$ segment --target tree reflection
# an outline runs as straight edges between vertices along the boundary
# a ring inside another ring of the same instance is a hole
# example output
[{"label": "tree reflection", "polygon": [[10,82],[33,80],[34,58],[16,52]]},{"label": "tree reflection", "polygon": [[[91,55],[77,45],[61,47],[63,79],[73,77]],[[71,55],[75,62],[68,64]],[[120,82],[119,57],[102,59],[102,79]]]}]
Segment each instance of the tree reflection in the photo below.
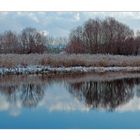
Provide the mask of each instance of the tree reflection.
[{"label": "tree reflection", "polygon": [[0,86],[0,93],[5,95],[3,96],[5,96],[7,101],[11,104],[16,104],[17,100],[18,101],[25,107],[36,107],[39,102],[40,101],[41,101],[44,95],[44,90],[42,85],[38,84],[24,84],[22,85],[12,85]]},{"label": "tree reflection", "polygon": [[6,96],[8,101],[11,103],[12,103],[16,102],[17,98],[15,93],[18,88],[18,85],[1,85],[0,88],[0,92],[4,94],[6,95],[4,96]]},{"label": "tree reflection", "polygon": [[72,95],[73,94],[78,100],[82,101],[84,100],[86,104],[87,105],[92,108],[105,108],[108,110],[112,111],[118,106],[127,102],[134,96],[134,92],[132,91],[135,84],[139,83],[140,82],[136,79],[122,79],[124,80],[106,81],[93,81],[76,83],[72,83],[68,84],[68,89]]},{"label": "tree reflection", "polygon": [[[139,84],[140,83],[140,79],[136,78],[138,79],[123,79],[111,81],[92,81],[84,82],[86,81],[74,83],[68,83],[68,81],[66,81],[69,92],[80,101],[85,103],[85,105],[91,108],[104,108],[110,111],[112,111],[117,107],[122,104],[124,104],[128,102],[134,95],[134,86]],[[0,86],[0,94],[4,95],[4,99],[10,103],[10,105],[13,105],[14,107],[18,104],[28,108],[36,107],[43,98],[45,93],[45,87],[48,86],[48,82],[47,84],[39,83],[35,82],[33,83],[27,82],[29,83],[15,84],[15,85],[11,83],[8,85],[4,84]],[[135,95],[140,97],[139,93],[137,91],[137,95]],[[55,84],[50,82],[49,85],[53,84]],[[138,87],[136,91],[140,90]]]},{"label": "tree reflection", "polygon": [[17,85],[1,85],[0,87],[0,91],[6,94],[10,95],[14,93],[18,87]]},{"label": "tree reflection", "polygon": [[41,85],[29,84],[25,85],[23,85],[21,89],[22,94],[21,92],[21,98],[22,102],[25,107],[33,107],[37,106],[38,102],[42,99],[44,95],[44,91]]}]

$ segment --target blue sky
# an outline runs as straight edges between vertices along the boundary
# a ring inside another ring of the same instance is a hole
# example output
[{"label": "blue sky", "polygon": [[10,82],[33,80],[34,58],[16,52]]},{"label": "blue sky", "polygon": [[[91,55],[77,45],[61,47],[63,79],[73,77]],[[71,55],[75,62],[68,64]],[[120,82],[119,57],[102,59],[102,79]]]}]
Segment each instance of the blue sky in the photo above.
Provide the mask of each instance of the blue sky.
[{"label": "blue sky", "polygon": [[125,23],[126,24],[135,31],[139,29],[140,29],[140,12],[0,12],[0,32],[2,32],[8,30],[12,30],[18,32],[20,32],[23,28],[28,27],[33,27],[51,36],[57,36],[55,37],[64,36],[68,36],[70,32],[70,30],[74,28],[79,25],[81,25],[87,20],[90,18],[100,18],[102,19],[109,16],[115,18],[121,22]]}]

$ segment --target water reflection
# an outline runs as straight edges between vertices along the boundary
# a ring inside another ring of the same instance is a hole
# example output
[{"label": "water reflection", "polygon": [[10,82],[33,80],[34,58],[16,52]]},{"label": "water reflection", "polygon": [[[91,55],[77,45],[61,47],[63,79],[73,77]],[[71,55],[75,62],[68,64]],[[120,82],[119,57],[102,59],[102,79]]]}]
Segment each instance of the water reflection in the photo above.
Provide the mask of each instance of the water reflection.
[{"label": "water reflection", "polygon": [[[81,109],[79,110],[85,110],[82,108],[88,108],[88,110],[98,109],[102,109],[112,111],[114,111],[121,106],[126,104],[132,100],[136,97],[139,98],[140,96],[140,87],[139,89],[140,79],[138,78],[123,79],[113,80],[102,80],[104,81],[100,80],[99,81],[95,80],[88,80],[84,81],[84,79],[81,81],[70,81],[65,79],[65,80],[61,79],[56,81],[55,80],[50,78],[45,81],[45,78],[41,76],[42,78],[43,79],[37,78],[36,81],[34,77],[33,81],[31,80],[26,80],[23,82],[19,81],[19,77],[17,78],[19,82],[14,81],[10,81],[2,83],[1,81],[0,86],[0,109],[1,111],[6,110],[4,111],[10,110],[11,112],[12,108],[15,112],[18,110],[22,110],[22,108],[35,108],[44,106],[49,110],[54,109],[56,108],[52,105],[57,105],[56,109],[61,111],[62,107],[65,108],[65,111],[68,110],[73,107],[77,108],[77,107]],[[37,80],[40,79],[41,83]],[[54,88],[57,87],[57,89]],[[15,114],[17,113],[12,113]]]},{"label": "water reflection", "polygon": [[[37,106],[40,101],[42,100],[45,93],[43,87],[44,89],[44,85],[38,84],[34,84],[26,83],[28,84],[16,85],[1,85],[0,88],[0,98],[1,98],[0,100],[3,100],[3,103],[2,104],[8,104],[6,105],[11,111],[11,108],[15,110],[15,109],[24,107],[28,108],[32,108]],[[4,105],[0,105],[2,106]]]},{"label": "water reflection", "polygon": [[138,79],[121,79],[123,80],[105,81],[93,81],[76,83],[72,83],[67,85],[69,92],[79,100],[81,101],[84,100],[86,105],[93,109],[94,108],[105,108],[111,111],[115,109],[119,105],[127,103],[129,100],[133,98],[134,94],[133,90],[135,85],[138,85],[139,81]]},{"label": "water reflection", "polygon": [[22,101],[23,105],[23,106],[28,107],[33,107],[37,106],[37,105],[39,102],[40,101],[43,99],[44,93],[43,86],[41,85],[28,84],[26,85],[22,85],[21,90],[21,95],[20,97]]}]

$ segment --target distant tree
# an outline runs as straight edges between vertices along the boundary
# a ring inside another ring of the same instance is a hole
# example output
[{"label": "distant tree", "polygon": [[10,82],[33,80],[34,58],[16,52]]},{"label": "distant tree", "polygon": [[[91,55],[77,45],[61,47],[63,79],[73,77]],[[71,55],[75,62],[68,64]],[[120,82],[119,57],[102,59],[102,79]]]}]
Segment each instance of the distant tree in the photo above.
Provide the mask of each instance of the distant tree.
[{"label": "distant tree", "polygon": [[15,53],[16,48],[19,47],[19,43],[18,38],[16,34],[17,33],[15,33],[11,31],[8,31],[4,32],[4,33],[0,35],[0,52],[3,53]]},{"label": "distant tree", "polygon": [[87,52],[91,53],[96,52],[98,52],[99,46],[102,42],[101,43],[102,32],[101,21],[98,19],[95,20],[91,19],[87,21],[84,26],[84,31],[83,35],[84,39],[84,43],[87,50]]},{"label": "distant tree", "polygon": [[54,37],[51,36],[47,37],[47,44],[46,42],[47,46],[47,52],[50,53],[59,53],[63,51],[64,51],[65,46],[66,48],[67,42],[67,38],[65,37]]},{"label": "distant tree", "polygon": [[18,35],[14,32],[10,31],[6,31],[6,32],[0,34],[0,53],[42,53],[47,49],[46,42],[46,36],[42,33],[44,32],[40,32],[33,28],[27,28],[23,29],[22,33]]},{"label": "distant tree", "polygon": [[46,38],[43,33],[38,32],[35,28],[26,28],[22,31],[21,38],[21,45],[22,47],[26,54],[27,53],[43,53],[46,48]]},{"label": "distant tree", "polygon": [[140,33],[139,29],[136,33],[136,35],[134,43],[134,50],[135,48],[134,54],[136,55],[140,54]]},{"label": "distant tree", "polygon": [[84,47],[83,36],[83,31],[82,27],[78,27],[77,29],[72,31],[70,35],[70,41],[67,46],[68,46],[65,50],[70,53],[82,53],[86,52],[86,48]]},{"label": "distant tree", "polygon": [[103,20],[95,19],[91,19],[86,22],[83,26],[77,28],[71,32],[69,39],[68,45],[66,49],[67,52],[72,53],[104,53],[117,54],[121,54],[124,52],[121,52],[122,48],[127,47],[125,44],[126,43],[127,45],[127,41],[131,41],[129,40],[134,37],[134,34],[132,30],[127,26],[119,22],[113,18],[110,18],[110,17]]},{"label": "distant tree", "polygon": [[105,31],[103,31],[105,34],[106,42],[105,40],[105,45],[108,49],[109,52],[107,53],[117,54],[121,54],[122,52],[121,53],[121,48],[124,47],[125,43],[128,40],[134,36],[134,34],[132,30],[127,26],[117,21],[113,18],[107,18],[103,23],[103,30]]}]

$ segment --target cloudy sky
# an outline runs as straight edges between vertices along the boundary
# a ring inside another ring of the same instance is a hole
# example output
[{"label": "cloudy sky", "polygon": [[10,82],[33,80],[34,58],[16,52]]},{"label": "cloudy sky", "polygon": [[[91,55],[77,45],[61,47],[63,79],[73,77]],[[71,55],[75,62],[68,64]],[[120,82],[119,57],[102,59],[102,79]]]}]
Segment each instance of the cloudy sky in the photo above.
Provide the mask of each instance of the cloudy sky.
[{"label": "cloudy sky", "polygon": [[135,31],[138,29],[140,29],[140,12],[0,12],[0,32],[2,32],[8,30],[12,30],[18,32],[20,32],[23,28],[28,27],[33,27],[50,35],[51,36],[57,36],[55,37],[64,36],[68,36],[71,29],[75,28],[76,26],[81,25],[87,20],[90,18],[100,18],[102,19],[109,16],[112,17],[114,17],[121,22],[125,23]]}]

